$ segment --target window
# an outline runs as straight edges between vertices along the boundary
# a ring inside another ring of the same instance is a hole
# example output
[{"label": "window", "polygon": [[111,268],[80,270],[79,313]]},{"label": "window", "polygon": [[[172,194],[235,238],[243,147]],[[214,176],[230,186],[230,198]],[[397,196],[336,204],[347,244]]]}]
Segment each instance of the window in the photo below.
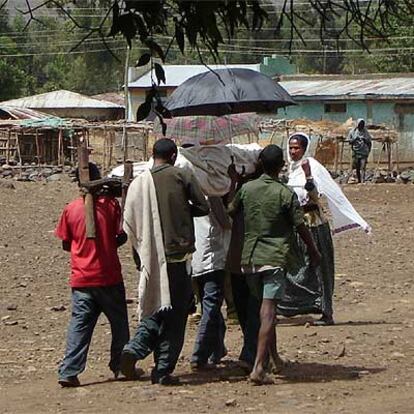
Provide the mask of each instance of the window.
[{"label": "window", "polygon": [[347,111],[347,104],[345,103],[328,103],[330,104],[325,104],[324,107],[325,113],[346,113]]}]

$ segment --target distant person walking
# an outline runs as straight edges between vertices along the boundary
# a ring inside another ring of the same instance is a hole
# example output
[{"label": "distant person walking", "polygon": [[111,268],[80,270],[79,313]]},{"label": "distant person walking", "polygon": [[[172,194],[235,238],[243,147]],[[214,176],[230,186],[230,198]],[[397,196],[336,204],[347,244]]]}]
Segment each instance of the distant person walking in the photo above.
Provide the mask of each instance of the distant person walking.
[{"label": "distant person walking", "polygon": [[[115,197],[108,195],[94,196],[94,211],[96,230],[96,237],[92,239],[86,238],[85,210],[83,198],[79,197],[66,206],[61,216],[55,232],[56,236],[62,240],[62,248],[71,253],[71,269],[70,284],[72,291],[72,315],[68,329],[66,350],[64,358],[59,367],[59,382],[62,387],[75,387],[80,385],[78,375],[85,369],[89,347],[91,342],[93,332],[99,316],[103,312],[110,322],[112,334],[111,355],[109,366],[115,377],[119,376],[121,353],[123,348],[129,339],[129,332],[125,291],[121,271],[121,266],[116,249],[127,241],[127,236],[121,226],[121,208]],[[89,163],[90,181],[100,179],[100,173],[95,164]]]},{"label": "distant person walking", "polygon": [[348,136],[348,140],[352,148],[352,168],[356,170],[357,177],[358,183],[365,182],[366,166],[369,154],[371,150],[372,144],[372,139],[365,125],[364,119],[360,118],[357,122],[357,126],[350,131]]}]

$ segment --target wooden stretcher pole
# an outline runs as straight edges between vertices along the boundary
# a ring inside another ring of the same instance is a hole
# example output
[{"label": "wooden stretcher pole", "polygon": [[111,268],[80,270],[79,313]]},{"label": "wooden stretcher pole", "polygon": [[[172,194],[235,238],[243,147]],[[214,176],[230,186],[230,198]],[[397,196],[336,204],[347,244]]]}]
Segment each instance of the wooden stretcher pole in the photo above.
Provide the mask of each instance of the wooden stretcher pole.
[{"label": "wooden stretcher pole", "polygon": [[[80,185],[90,182],[89,171],[89,154],[88,150],[86,137],[82,136],[79,141],[78,150],[78,162]],[[94,209],[93,198],[92,194],[88,191],[84,197],[85,214],[86,232],[86,238],[96,238],[96,232],[94,214]]]},{"label": "wooden stretcher pole", "polygon": [[124,173],[122,183],[122,213],[124,210],[126,197],[129,185],[133,177],[133,163],[130,161],[125,161],[124,166]]},{"label": "wooden stretcher pole", "polygon": [[129,100],[128,93],[129,77],[128,73],[129,69],[130,49],[131,47],[127,46],[126,57],[124,71],[124,86],[125,112],[124,117],[122,142],[123,146],[123,157],[124,171],[122,187],[122,198],[121,202],[122,210],[122,214],[123,214],[128,187],[133,175],[133,164],[128,159],[128,138],[127,125],[129,113]]}]

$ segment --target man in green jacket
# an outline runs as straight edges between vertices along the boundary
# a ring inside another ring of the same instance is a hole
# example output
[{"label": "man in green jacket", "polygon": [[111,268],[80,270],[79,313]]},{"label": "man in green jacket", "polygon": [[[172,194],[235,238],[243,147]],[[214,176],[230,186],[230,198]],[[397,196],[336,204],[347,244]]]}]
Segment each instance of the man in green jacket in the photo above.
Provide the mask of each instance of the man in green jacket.
[{"label": "man in green jacket", "polygon": [[286,280],[286,271],[296,262],[291,248],[295,238],[294,232],[295,228],[307,246],[313,264],[317,265],[320,260],[320,255],[309,231],[304,224],[302,210],[294,192],[278,180],[278,175],[284,164],[282,149],[275,145],[269,145],[260,153],[259,160],[264,172],[259,178],[244,184],[235,197],[230,206],[230,214],[236,214],[240,209],[243,213],[244,219],[244,243],[241,262],[242,270],[246,275],[247,281],[251,292],[262,300],[260,312],[260,326],[255,364],[250,375],[251,381],[256,384],[272,383],[271,378],[266,375],[265,366],[270,350],[273,361],[281,361],[277,354],[276,339],[276,332],[274,326],[277,301],[283,298]]}]

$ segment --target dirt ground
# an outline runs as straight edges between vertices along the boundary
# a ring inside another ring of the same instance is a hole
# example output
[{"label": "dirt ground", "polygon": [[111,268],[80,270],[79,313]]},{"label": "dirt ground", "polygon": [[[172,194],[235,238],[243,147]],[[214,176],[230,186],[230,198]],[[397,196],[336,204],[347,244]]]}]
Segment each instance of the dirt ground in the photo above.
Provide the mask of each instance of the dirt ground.
[{"label": "dirt ground", "polygon": [[[414,413],[414,294],[414,263],[413,256],[414,234],[414,185],[349,185],[345,190],[350,199],[374,229],[371,237],[355,231],[336,238],[336,291],[335,296],[336,326],[315,328],[306,323],[309,318],[284,319],[278,327],[279,343],[282,354],[297,363],[271,386],[253,387],[235,364],[241,344],[241,333],[238,326],[229,326],[226,341],[229,352],[224,365],[207,375],[190,374],[189,361],[196,327],[189,325],[184,350],[177,370],[184,384],[173,388],[150,385],[148,372],[153,360],[148,359],[142,366],[148,371],[143,380],[134,382],[112,381],[108,367],[110,332],[108,322],[103,318],[99,320],[90,351],[87,371],[79,377],[83,385],[76,389],[62,389],[57,385],[56,370],[64,351],[66,329],[70,314],[70,291],[67,283],[68,257],[52,234],[62,207],[76,194],[76,186],[66,181],[49,183],[15,183],[16,189],[0,188],[0,413],[83,413],[132,412],[155,413],[211,413],[267,412],[290,413]],[[121,255],[128,297],[136,298],[136,276],[128,247],[123,246]],[[129,305],[131,333],[136,328],[135,301]]]}]

